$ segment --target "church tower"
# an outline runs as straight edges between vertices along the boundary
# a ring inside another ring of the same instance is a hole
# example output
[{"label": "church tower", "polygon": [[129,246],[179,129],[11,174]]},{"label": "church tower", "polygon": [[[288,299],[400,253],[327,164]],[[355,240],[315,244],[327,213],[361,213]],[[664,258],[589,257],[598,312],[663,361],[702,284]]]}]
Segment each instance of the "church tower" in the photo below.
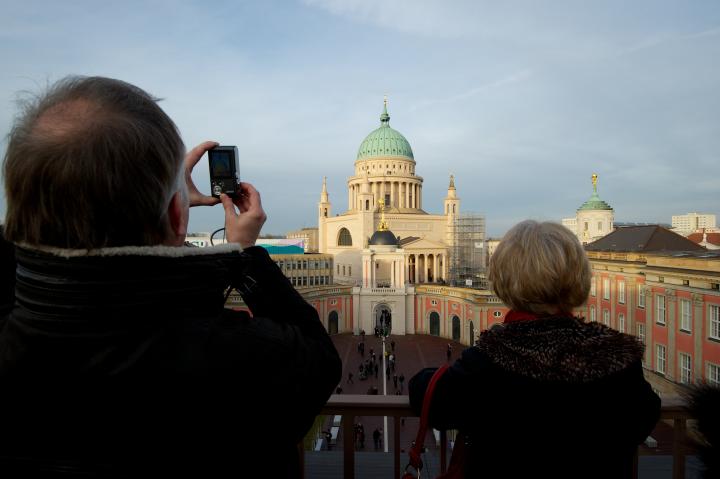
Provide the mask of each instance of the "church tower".
[{"label": "church tower", "polygon": [[371,190],[368,173],[366,172],[364,182],[361,184],[358,196],[358,202],[357,209],[359,210],[362,235],[362,247],[366,247],[366,241],[371,236],[374,231],[374,219],[376,207],[375,198]]},{"label": "church tower", "polygon": [[609,204],[600,199],[597,190],[598,174],[592,174],[593,193],[592,196],[578,208],[576,216],[577,234],[579,239],[582,244],[588,244],[612,232],[614,227],[614,210]]},{"label": "church tower", "polygon": [[327,191],[326,178],[324,176],[320,201],[318,204],[318,231],[319,251],[323,252],[327,251],[326,236],[325,232],[327,219],[331,216],[331,204],[329,200],[329,196]]},{"label": "church tower", "polygon": [[457,196],[454,180],[454,175],[451,174],[446,198],[444,200],[444,211],[443,211],[447,218],[446,235],[446,244],[450,246],[454,244],[454,227],[455,221],[460,212],[460,200]]}]

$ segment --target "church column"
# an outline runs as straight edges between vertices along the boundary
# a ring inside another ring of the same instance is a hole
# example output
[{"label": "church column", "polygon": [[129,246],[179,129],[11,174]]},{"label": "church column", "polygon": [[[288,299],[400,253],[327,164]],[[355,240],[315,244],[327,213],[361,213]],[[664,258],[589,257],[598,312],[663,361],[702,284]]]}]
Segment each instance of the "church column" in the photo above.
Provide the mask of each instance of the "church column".
[{"label": "church column", "polygon": [[422,188],[419,184],[418,187],[418,209],[422,209]]},{"label": "church column", "polygon": [[403,183],[404,187],[404,205],[402,205],[406,208],[408,208],[409,192],[408,187],[408,183],[406,182]]},{"label": "church column", "polygon": [[433,257],[434,262],[433,267],[433,281],[437,283],[438,281],[438,266],[439,262],[437,253]]},{"label": "church column", "polygon": [[353,206],[352,197],[352,186],[349,186],[348,189],[348,209],[351,210],[352,210]]},{"label": "church column", "polygon": [[374,182],[372,182],[371,185],[371,191],[373,195],[374,201],[373,205],[373,209],[374,209],[374,205],[377,204],[378,196],[377,188],[377,184]]}]

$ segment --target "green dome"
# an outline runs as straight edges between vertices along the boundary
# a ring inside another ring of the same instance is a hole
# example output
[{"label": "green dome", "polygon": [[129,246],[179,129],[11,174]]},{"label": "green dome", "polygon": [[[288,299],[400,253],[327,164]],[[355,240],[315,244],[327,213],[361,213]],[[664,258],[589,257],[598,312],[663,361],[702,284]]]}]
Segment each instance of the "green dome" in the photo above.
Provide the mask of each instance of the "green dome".
[{"label": "green dome", "polygon": [[387,112],[387,108],[385,104],[381,118],[381,126],[369,134],[361,144],[357,156],[357,160],[369,159],[374,157],[393,156],[402,156],[414,159],[413,153],[409,143],[403,135],[389,126],[389,121],[390,117]]},{"label": "green dome", "polygon": [[583,203],[578,209],[578,211],[583,210],[612,210],[612,207],[604,201],[600,199],[596,191],[595,191],[589,200]]}]

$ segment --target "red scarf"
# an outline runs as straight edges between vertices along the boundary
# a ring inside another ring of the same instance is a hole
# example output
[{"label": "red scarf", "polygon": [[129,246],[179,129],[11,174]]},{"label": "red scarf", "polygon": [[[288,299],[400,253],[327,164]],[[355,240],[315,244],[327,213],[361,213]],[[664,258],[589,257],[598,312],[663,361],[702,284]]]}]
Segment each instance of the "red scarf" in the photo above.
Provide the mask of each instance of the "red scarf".
[{"label": "red scarf", "polygon": [[510,310],[507,314],[504,320],[504,324],[522,321],[533,320],[540,318],[538,315],[533,313],[521,311]]},{"label": "red scarf", "polygon": [[530,312],[510,310],[507,314],[504,320],[504,324],[512,323],[521,321],[525,321],[548,317],[574,317],[573,313],[559,313],[555,315],[545,315],[541,316]]}]

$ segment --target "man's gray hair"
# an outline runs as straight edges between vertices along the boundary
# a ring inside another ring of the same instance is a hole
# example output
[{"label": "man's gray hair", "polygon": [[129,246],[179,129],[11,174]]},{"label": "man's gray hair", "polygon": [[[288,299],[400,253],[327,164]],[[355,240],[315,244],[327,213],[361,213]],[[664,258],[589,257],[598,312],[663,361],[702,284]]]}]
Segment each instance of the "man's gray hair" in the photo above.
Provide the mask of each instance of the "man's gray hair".
[{"label": "man's gray hair", "polygon": [[108,246],[149,245],[162,243],[168,234],[167,208],[174,193],[184,188],[183,156],[185,149],[176,126],[157,104],[157,99],[135,86],[115,79],[71,76],[58,81],[45,93],[24,103],[11,131],[4,161],[4,177],[8,205],[5,224],[5,235],[10,241],[59,247],[92,249]]}]

